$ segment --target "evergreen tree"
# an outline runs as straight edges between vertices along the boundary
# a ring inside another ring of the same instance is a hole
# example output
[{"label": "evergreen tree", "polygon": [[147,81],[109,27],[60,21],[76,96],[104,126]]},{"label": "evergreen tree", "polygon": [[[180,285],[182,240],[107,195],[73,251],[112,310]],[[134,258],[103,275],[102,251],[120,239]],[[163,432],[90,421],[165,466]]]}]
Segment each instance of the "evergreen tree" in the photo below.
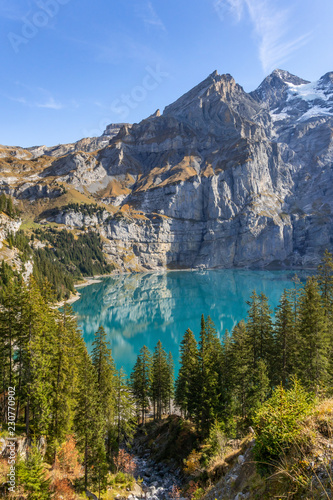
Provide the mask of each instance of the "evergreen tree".
[{"label": "evergreen tree", "polygon": [[268,369],[267,364],[264,360],[260,359],[258,362],[255,370],[251,377],[252,385],[249,386],[248,394],[249,408],[249,423],[252,423],[253,418],[258,410],[270,394],[270,380],[268,374]]},{"label": "evergreen tree", "polygon": [[[255,366],[253,369],[253,339],[252,335],[254,330],[249,329],[245,322],[241,321],[233,330],[231,349],[231,360],[230,367],[231,373],[232,409],[236,416],[240,417],[238,424],[240,430],[244,430],[245,426],[250,425],[254,410],[259,407],[269,393],[270,381],[268,373],[268,369],[267,362],[260,358],[256,360]],[[258,314],[258,321],[260,325],[260,314]],[[259,340],[255,345],[260,346]]]},{"label": "evergreen tree", "polygon": [[17,474],[19,485],[23,488],[26,495],[25,497],[29,500],[47,500],[51,499],[50,484],[50,480],[46,480],[46,474],[45,466],[43,462],[43,458],[35,441],[29,450],[28,455],[26,460],[20,459],[17,468]]},{"label": "evergreen tree", "polygon": [[113,440],[115,445],[114,448],[119,451],[119,447],[124,440],[131,440],[134,435],[134,431],[136,423],[135,412],[135,400],[134,396],[126,382],[125,375],[121,368],[116,375],[115,384],[115,416],[113,432]]},{"label": "evergreen tree", "polygon": [[78,391],[76,401],[76,412],[74,420],[76,431],[78,447],[84,455],[83,466],[84,464],[84,485],[86,490],[88,485],[96,479],[94,469],[97,463],[99,463],[100,471],[105,470],[105,452],[103,440],[104,438],[105,424],[97,396],[98,392],[98,385],[96,373],[90,357],[87,352],[82,357],[79,369],[79,378]]},{"label": "evergreen tree", "polygon": [[232,410],[233,399],[232,394],[232,365],[233,367],[232,358],[232,336],[226,328],[222,341],[222,350],[221,363],[219,371],[219,385],[221,392],[220,411],[221,415],[225,422],[229,423]]},{"label": "evergreen tree", "polygon": [[7,203],[6,196],[3,192],[0,196],[0,212],[5,212],[5,211],[7,207]]},{"label": "evergreen tree", "polygon": [[62,312],[57,315],[57,322],[53,338],[54,349],[51,363],[52,383],[52,397],[51,418],[49,434],[48,451],[55,456],[56,450],[70,433],[73,427],[73,423],[75,408],[75,398],[77,390],[78,380],[78,365],[80,362],[80,352],[82,348],[82,339],[70,306],[65,304]]},{"label": "evergreen tree", "polygon": [[150,405],[151,384],[152,370],[152,357],[149,349],[144,345],[139,354],[131,376],[131,384],[134,396],[137,402],[138,407],[141,412],[141,422],[145,424],[145,417],[146,411]]},{"label": "evergreen tree", "polygon": [[293,312],[293,320],[294,326],[297,330],[298,325],[300,309],[300,300],[302,292],[303,287],[301,282],[297,274],[295,274],[292,280],[294,284],[293,288],[289,289],[288,289],[286,293],[291,304]]},{"label": "evergreen tree", "polygon": [[299,327],[300,337],[300,349],[298,356],[299,376],[305,387],[309,389],[317,392],[324,386],[327,381],[328,355],[329,353],[329,343],[327,327],[327,320],[322,302],[319,285],[316,278],[312,277],[307,280],[301,299]]},{"label": "evergreen tree", "polygon": [[27,306],[29,310],[29,317],[28,315],[29,326],[28,357],[29,373],[27,377],[29,404],[32,412],[34,429],[37,435],[47,435],[49,430],[51,419],[53,399],[53,375],[54,373],[52,363],[54,359],[54,333],[57,328],[56,319],[57,311],[51,308],[42,296],[35,280],[32,277],[29,284],[29,303]]},{"label": "evergreen tree", "polygon": [[247,326],[249,347],[252,353],[253,370],[256,370],[258,362],[261,358],[266,364],[271,378],[273,367],[273,350],[274,346],[273,333],[273,327],[271,315],[271,310],[269,306],[267,297],[262,292],[259,296],[254,290],[249,300],[247,303],[249,306]]},{"label": "evergreen tree", "polygon": [[105,431],[108,437],[108,453],[109,459],[111,459],[112,451],[112,439],[115,416],[115,396],[115,379],[116,369],[109,344],[106,340],[106,333],[103,327],[101,325],[95,335],[95,339],[93,343],[93,349],[92,356],[93,364],[95,368],[97,376],[98,404],[103,410],[105,421]]},{"label": "evergreen tree", "polygon": [[174,363],[173,359],[172,354],[173,353],[169,352],[167,361],[168,367],[168,384],[167,388],[168,392],[168,410],[170,415],[172,411],[172,400],[174,396],[174,389],[175,391],[174,384],[175,384],[174,377]]},{"label": "evergreen tree", "polygon": [[298,346],[297,345],[296,324],[295,326],[292,305],[288,296],[288,292],[285,290],[282,295],[279,304],[277,308],[276,319],[274,330],[275,338],[274,361],[273,363],[274,369],[273,377],[274,385],[278,385],[280,382],[285,388],[291,381],[291,375],[295,372],[297,360],[296,355]]},{"label": "evergreen tree", "polygon": [[175,400],[177,405],[181,410],[185,417],[193,417],[196,409],[197,385],[198,370],[199,364],[197,343],[193,333],[189,328],[185,333],[180,345],[180,368],[176,382],[175,393]]},{"label": "evergreen tree", "polygon": [[153,355],[152,374],[152,395],[154,410],[154,417],[160,420],[162,417],[162,413],[164,409],[168,406],[169,388],[169,370],[167,358],[167,355],[160,341],[158,341]]},{"label": "evergreen tree", "polygon": [[[325,315],[329,317],[333,314],[333,255],[326,250],[319,266],[318,267],[318,282],[323,302],[324,309]],[[331,316],[329,320],[332,320]]]},{"label": "evergreen tree", "polygon": [[230,369],[232,404],[231,406],[236,415],[240,417],[242,422],[248,418],[250,408],[249,395],[249,390],[251,386],[251,377],[253,370],[253,355],[248,336],[248,331],[245,322],[241,321],[234,328],[232,332],[232,337],[230,349]]},{"label": "evergreen tree", "polygon": [[217,335],[214,325],[209,315],[206,320],[202,314],[198,356],[199,366],[197,381],[198,393],[196,408],[196,418],[198,428],[203,436],[208,435],[211,426],[215,420],[220,407],[220,387],[219,389],[220,374],[222,367],[222,347]]}]

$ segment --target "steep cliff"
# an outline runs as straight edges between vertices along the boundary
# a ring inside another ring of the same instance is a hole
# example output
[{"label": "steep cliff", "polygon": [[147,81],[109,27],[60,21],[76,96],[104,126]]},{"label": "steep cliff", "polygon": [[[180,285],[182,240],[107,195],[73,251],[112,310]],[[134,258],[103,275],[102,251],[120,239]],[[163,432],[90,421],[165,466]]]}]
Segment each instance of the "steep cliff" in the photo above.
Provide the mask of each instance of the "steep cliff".
[{"label": "steep cliff", "polygon": [[[65,190],[74,189],[97,201],[117,207],[111,215],[90,223],[105,239],[105,249],[120,267],[130,269],[217,267],[311,266],[316,264],[324,248],[333,249],[332,207],[333,203],[333,73],[328,73],[313,84],[281,70],[275,70],[254,92],[247,94],[231,76],[214,73],[174,103],[138,124],[107,127],[106,133],[87,147],[79,146],[51,151],[42,150],[43,156],[37,157],[36,149],[11,151],[2,148],[0,189],[26,201],[42,198],[61,198]],[[78,227],[81,223],[77,214],[70,214],[58,204],[57,223]]]}]

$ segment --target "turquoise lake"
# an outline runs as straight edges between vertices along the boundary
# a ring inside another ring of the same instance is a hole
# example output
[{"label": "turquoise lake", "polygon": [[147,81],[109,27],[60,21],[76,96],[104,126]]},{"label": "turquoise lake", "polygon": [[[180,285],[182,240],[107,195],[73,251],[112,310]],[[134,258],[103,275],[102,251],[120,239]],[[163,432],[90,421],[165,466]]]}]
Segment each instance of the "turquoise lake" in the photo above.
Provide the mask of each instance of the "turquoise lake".
[{"label": "turquoise lake", "polygon": [[[187,328],[191,329],[198,338],[201,314],[210,315],[220,336],[226,329],[231,330],[242,319],[246,318],[248,307],[246,303],[254,289],[259,293],[263,291],[269,298],[270,307],[274,310],[284,289],[293,287],[294,271],[212,270],[206,271],[176,271],[161,273],[126,274],[103,278],[101,282],[79,289],[82,297],[72,305],[90,352],[95,333],[101,324],[106,330],[117,368],[123,367],[129,376],[141,347],[146,344],[152,352],[160,339],[167,352],[171,351],[178,371],[179,344]],[[299,277],[305,279],[306,273],[298,273]]]}]

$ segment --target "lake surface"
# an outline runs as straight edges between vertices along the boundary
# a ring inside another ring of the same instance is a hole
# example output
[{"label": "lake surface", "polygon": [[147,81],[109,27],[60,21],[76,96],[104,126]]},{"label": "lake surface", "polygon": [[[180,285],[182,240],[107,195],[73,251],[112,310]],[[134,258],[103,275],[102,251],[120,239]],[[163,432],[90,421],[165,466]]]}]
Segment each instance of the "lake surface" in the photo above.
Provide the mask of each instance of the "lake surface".
[{"label": "lake surface", "polygon": [[[167,352],[171,351],[178,371],[179,344],[187,328],[191,329],[198,339],[201,314],[210,315],[216,326],[218,332],[221,337],[226,329],[231,330],[242,319],[246,318],[248,307],[246,303],[254,289],[267,295],[272,309],[276,307],[284,289],[293,287],[294,271],[212,270],[207,271],[174,271],[161,274],[157,273],[129,274],[103,278],[101,282],[80,289],[81,297],[73,306],[90,353],[95,333],[101,324],[105,327],[117,368],[123,367],[129,376],[141,346],[146,345],[152,352],[160,339]],[[298,273],[299,278],[305,279],[307,273]]]}]

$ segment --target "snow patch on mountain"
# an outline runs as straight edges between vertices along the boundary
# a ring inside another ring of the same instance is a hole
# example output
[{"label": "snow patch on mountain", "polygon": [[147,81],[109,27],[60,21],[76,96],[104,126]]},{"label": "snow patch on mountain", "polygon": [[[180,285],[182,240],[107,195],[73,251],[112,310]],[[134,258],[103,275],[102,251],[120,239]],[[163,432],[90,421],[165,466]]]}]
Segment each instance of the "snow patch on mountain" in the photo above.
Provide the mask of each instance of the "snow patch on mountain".
[{"label": "snow patch on mountain", "polygon": [[319,82],[317,81],[308,84],[296,85],[286,82],[289,88],[288,93],[287,101],[290,101],[294,99],[302,99],[306,101],[314,101],[318,99],[325,101],[333,100],[333,93],[326,92],[321,88],[319,86]]},{"label": "snow patch on mountain", "polygon": [[312,107],[297,120],[299,121],[303,121],[308,119],[311,118],[324,115],[327,116],[333,116],[333,112],[318,105]]}]

